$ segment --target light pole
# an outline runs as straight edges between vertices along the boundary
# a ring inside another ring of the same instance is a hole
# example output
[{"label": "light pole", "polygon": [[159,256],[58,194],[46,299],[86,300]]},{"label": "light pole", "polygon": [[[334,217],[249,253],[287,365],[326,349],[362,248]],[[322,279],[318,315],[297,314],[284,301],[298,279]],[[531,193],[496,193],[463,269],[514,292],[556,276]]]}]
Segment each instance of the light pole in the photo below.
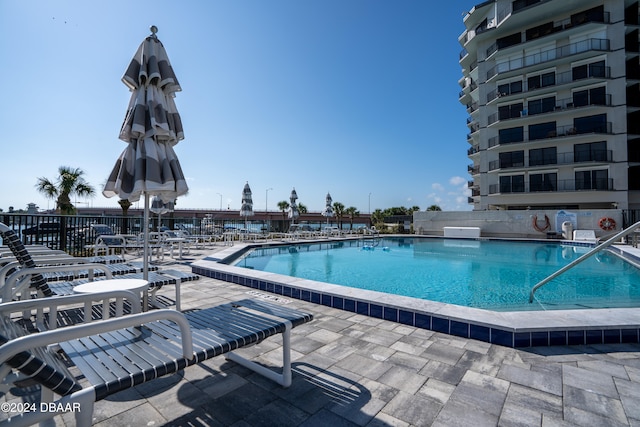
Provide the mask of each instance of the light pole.
[{"label": "light pole", "polygon": [[265,215],[268,211],[268,191],[273,190],[273,188],[268,188],[267,190],[266,188],[265,203]]},{"label": "light pole", "polygon": [[218,194],[220,197],[220,211],[222,211],[222,203],[223,195],[220,193],[215,193]]}]

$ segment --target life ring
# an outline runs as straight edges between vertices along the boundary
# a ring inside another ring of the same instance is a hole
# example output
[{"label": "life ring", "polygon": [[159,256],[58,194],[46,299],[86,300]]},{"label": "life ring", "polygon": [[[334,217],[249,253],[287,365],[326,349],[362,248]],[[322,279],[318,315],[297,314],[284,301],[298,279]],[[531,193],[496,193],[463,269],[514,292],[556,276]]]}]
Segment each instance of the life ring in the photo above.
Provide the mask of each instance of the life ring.
[{"label": "life ring", "polygon": [[606,231],[610,231],[615,229],[616,225],[616,223],[614,219],[609,217],[604,217],[599,220],[598,224],[600,228]]},{"label": "life ring", "polygon": [[538,223],[537,215],[534,215],[533,218],[532,224],[534,229],[539,232],[544,232],[550,228],[550,222],[549,218],[545,213],[544,217],[545,223],[543,227],[539,226]]}]

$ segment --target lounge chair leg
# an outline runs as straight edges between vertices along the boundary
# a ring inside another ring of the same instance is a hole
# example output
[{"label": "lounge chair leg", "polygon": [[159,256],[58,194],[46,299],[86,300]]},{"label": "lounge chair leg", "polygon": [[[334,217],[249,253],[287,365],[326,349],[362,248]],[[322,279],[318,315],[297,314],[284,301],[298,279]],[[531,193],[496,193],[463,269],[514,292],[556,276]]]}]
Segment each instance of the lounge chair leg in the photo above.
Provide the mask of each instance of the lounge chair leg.
[{"label": "lounge chair leg", "polygon": [[181,293],[180,289],[182,280],[178,278],[175,285],[176,293],[175,301],[176,309],[177,311],[181,311]]},{"label": "lounge chair leg", "polygon": [[268,368],[246,359],[233,352],[228,353],[225,355],[226,359],[231,360],[262,375],[286,388],[290,386],[292,382],[290,343],[290,333],[292,326],[290,322],[286,322],[285,330],[283,333],[283,364],[282,373],[280,374]]}]

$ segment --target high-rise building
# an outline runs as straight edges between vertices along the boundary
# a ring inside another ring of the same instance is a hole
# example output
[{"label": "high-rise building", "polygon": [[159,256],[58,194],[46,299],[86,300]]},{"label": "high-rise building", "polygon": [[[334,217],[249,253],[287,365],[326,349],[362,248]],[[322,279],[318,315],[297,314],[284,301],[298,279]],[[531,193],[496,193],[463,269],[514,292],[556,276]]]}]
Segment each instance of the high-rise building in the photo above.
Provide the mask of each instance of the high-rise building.
[{"label": "high-rise building", "polygon": [[640,25],[638,0],[492,0],[477,5],[464,16],[465,30],[459,39],[463,49],[459,57],[462,70],[460,101],[468,110],[468,149],[471,196],[469,200],[475,210],[500,209],[599,209],[603,208],[640,209]]}]

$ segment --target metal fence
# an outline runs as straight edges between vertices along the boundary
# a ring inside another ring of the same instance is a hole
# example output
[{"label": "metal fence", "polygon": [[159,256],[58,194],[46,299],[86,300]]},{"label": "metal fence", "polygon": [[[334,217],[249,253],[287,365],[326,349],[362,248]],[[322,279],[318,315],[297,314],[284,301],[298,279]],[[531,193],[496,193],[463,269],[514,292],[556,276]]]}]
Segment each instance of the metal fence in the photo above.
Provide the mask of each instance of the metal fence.
[{"label": "metal fence", "polygon": [[[106,224],[117,234],[139,235],[143,230],[143,215],[139,214],[125,216],[109,215],[87,215],[67,216],[42,214],[4,213],[0,212],[0,221],[16,232],[26,245],[37,244],[45,245],[53,249],[62,250],[76,256],[89,256],[91,251],[85,247],[95,244],[97,236],[91,227],[92,224]],[[205,235],[220,234],[226,231],[242,230],[254,233],[268,233],[274,231],[287,231],[292,221],[286,218],[265,220],[249,219],[245,222],[244,218],[224,216],[208,216],[201,218],[190,216],[180,216],[177,212],[161,217],[161,224],[171,230],[181,229],[193,235]],[[330,223],[325,220],[306,220],[300,221],[314,230],[321,230],[324,226],[337,225],[335,217]],[[158,216],[152,214],[148,229],[159,230]],[[339,227],[347,230],[352,227],[348,219],[343,219]],[[365,226],[364,221],[354,221],[353,228]]]},{"label": "metal fence", "polygon": [[[123,234],[139,235],[143,230],[142,225],[144,221],[142,216],[105,216],[101,215],[77,216],[68,216],[40,214],[36,215],[24,214],[0,213],[0,221],[16,232],[26,245],[37,244],[45,245],[53,249],[62,250],[77,256],[88,256],[91,252],[85,246],[94,244],[97,237],[90,225],[94,224],[106,224],[116,233]],[[245,224],[244,220],[219,219],[168,216],[162,218],[162,225],[172,229],[182,229],[192,234],[214,234],[222,231],[226,228],[243,228]],[[151,230],[158,230],[158,216],[152,216],[149,226]],[[251,224],[253,228],[270,228],[270,224],[255,225]]]}]

